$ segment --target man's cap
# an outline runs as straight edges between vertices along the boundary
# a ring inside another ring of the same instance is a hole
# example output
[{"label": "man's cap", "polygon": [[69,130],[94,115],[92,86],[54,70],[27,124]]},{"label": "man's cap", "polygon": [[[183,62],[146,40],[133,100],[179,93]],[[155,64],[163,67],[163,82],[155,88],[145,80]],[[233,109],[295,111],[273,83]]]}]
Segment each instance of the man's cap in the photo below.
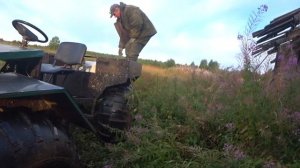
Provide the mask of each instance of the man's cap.
[{"label": "man's cap", "polygon": [[120,7],[120,5],[118,4],[114,4],[112,5],[111,5],[110,9],[110,13],[111,17],[110,15],[111,18],[114,14],[115,9]]}]

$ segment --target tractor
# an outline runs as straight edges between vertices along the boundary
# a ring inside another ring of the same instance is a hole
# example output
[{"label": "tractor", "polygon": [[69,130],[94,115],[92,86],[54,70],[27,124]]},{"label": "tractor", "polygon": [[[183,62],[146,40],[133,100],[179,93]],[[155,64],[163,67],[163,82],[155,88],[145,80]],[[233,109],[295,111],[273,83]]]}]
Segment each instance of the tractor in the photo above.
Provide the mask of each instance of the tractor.
[{"label": "tractor", "polygon": [[92,59],[86,53],[87,49],[86,45],[78,42],[61,42],[55,54],[49,54],[42,50],[28,46],[28,42],[37,42],[46,43],[48,39],[47,35],[40,29],[31,23],[21,20],[13,20],[12,25],[23,38],[19,46],[0,44],[0,163],[3,168],[20,167],[24,168],[55,167],[81,167],[80,161],[70,130],[70,125],[74,125],[93,132],[102,142],[118,142],[120,133],[129,128],[132,119],[128,102],[128,98],[132,91],[132,84],[141,74],[142,66],[137,62],[118,57],[96,57]]}]

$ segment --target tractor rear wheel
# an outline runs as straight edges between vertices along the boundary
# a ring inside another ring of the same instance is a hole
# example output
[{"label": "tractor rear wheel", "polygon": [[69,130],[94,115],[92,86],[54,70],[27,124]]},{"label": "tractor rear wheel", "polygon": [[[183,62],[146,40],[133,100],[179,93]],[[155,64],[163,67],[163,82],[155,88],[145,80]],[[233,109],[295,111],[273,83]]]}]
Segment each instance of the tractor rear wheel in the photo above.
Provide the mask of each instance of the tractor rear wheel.
[{"label": "tractor rear wheel", "polygon": [[66,127],[59,123],[49,119],[50,118],[44,114],[47,112],[42,112],[34,113],[27,109],[19,109],[19,108],[0,113],[0,159],[1,167],[8,168],[12,167],[17,168],[48,168],[52,167],[65,168],[75,168],[80,167],[79,159],[73,142],[68,135]]},{"label": "tractor rear wheel", "polygon": [[128,100],[128,96],[131,90],[127,87],[122,86],[120,87],[116,87],[107,89],[103,94],[99,100],[95,110],[95,124],[98,130],[98,133],[101,139],[105,142],[110,142],[112,143],[120,141],[122,139],[123,131],[129,128],[131,123],[132,118],[129,111]]}]

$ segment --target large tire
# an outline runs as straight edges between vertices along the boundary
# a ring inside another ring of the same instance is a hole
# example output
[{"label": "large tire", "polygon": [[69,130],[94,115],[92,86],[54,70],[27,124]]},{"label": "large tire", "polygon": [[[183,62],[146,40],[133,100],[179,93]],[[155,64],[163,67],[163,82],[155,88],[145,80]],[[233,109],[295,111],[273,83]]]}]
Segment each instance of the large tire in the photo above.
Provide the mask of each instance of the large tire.
[{"label": "large tire", "polygon": [[99,135],[101,139],[105,142],[109,142],[114,143],[119,141],[123,139],[123,131],[128,129],[130,126],[132,118],[129,110],[128,101],[128,96],[131,90],[127,87],[121,86],[120,87],[110,88],[105,91],[102,96],[99,100],[95,110],[95,124]]},{"label": "large tire", "polygon": [[43,112],[37,113],[28,112],[28,110],[20,109],[16,109],[0,113],[0,163],[2,168],[53,168],[51,167],[60,168],[79,168],[80,166],[79,159],[74,144],[69,137],[66,129],[62,124],[49,120],[49,116],[46,116]]}]

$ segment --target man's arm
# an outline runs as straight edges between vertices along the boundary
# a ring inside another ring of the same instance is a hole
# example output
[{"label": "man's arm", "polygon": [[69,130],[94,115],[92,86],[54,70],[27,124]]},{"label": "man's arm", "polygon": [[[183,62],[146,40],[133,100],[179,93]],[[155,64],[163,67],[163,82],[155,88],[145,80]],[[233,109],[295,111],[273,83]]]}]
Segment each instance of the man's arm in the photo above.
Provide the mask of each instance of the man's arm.
[{"label": "man's arm", "polygon": [[117,31],[120,38],[119,43],[119,48],[124,49],[126,44],[129,40],[130,39],[129,34],[122,26],[120,22],[118,20],[115,24],[114,22],[114,25],[116,29],[116,31]]}]

